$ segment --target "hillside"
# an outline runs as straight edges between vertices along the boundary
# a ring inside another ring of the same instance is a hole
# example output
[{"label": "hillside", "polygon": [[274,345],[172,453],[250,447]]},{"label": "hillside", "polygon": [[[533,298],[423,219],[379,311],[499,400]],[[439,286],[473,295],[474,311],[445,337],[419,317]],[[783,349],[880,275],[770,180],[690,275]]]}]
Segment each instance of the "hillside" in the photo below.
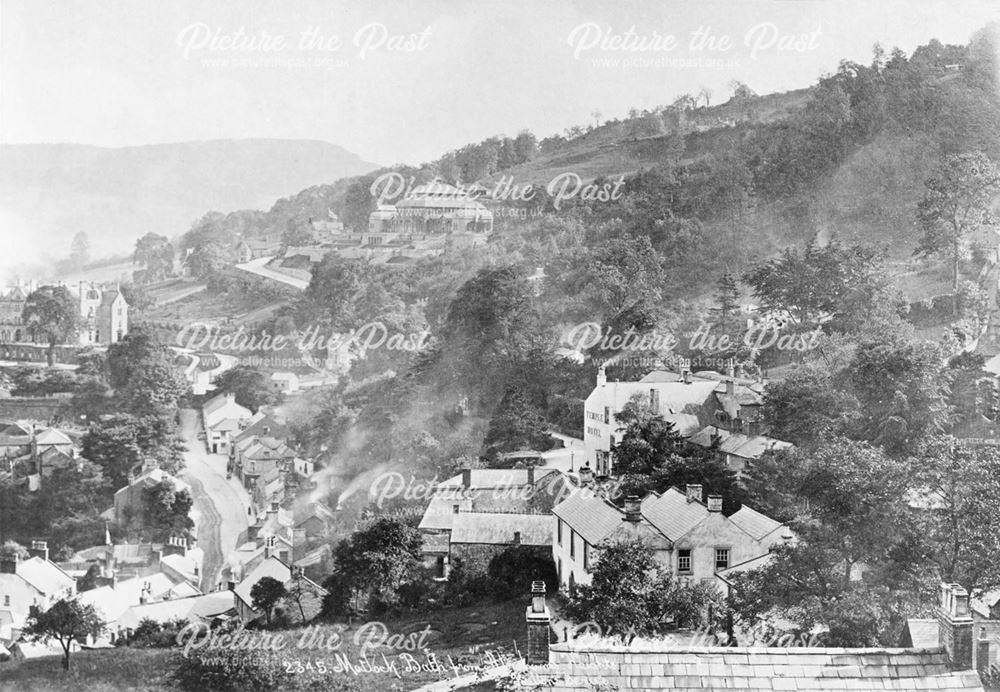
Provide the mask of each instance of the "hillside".
[{"label": "hillside", "polygon": [[[89,235],[93,257],[128,252],[137,237],[149,231],[173,237],[183,233],[208,210],[256,209],[268,207],[275,199],[312,185],[364,173],[377,167],[339,146],[321,141],[256,139],[191,142],[133,147],[109,148],[71,144],[0,145],[0,225],[17,240],[14,248],[8,248],[3,263],[37,261],[43,251],[68,254],[73,235],[81,230]],[[47,239],[45,244],[34,242],[40,236]]]}]

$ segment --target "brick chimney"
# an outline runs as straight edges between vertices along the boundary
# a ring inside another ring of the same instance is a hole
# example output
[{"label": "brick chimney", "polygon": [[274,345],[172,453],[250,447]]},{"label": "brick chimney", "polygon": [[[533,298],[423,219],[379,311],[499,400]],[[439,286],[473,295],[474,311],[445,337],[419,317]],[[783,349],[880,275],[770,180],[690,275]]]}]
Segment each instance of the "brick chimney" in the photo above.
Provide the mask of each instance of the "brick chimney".
[{"label": "brick chimney", "polygon": [[581,486],[588,486],[593,483],[594,478],[594,474],[588,463],[584,463],[586,464],[580,468],[578,472]]},{"label": "brick chimney", "polygon": [[688,503],[697,501],[701,503],[703,495],[701,484],[688,484],[686,487],[686,497]]},{"label": "brick chimney", "polygon": [[49,557],[49,553],[46,541],[36,541],[32,541],[31,547],[28,552],[33,557],[39,557],[48,562]]},{"label": "brick chimney", "polygon": [[17,554],[12,553],[10,554],[6,554],[0,555],[0,574],[17,574],[17,567],[19,560]]},{"label": "brick chimney", "polygon": [[973,620],[969,605],[969,594],[961,585],[942,583],[940,587],[940,602],[938,612],[938,637],[940,645],[945,649],[952,670],[969,670],[973,668]]},{"label": "brick chimney", "polygon": [[607,381],[605,365],[601,364],[598,369],[596,381],[596,387],[602,387],[606,386]]},{"label": "brick chimney", "polygon": [[528,642],[526,656],[526,662],[530,665],[544,665],[549,663],[549,654],[551,615],[545,601],[546,588],[544,581],[533,581],[531,589],[531,603],[526,610],[527,632]]},{"label": "brick chimney", "polygon": [[726,386],[726,394],[730,396],[735,396],[735,380],[731,377],[727,377],[725,382]]},{"label": "brick chimney", "polygon": [[527,483],[529,486],[533,486],[535,481],[535,466],[528,466],[527,471]]},{"label": "brick chimney", "polygon": [[516,531],[514,532],[513,541],[513,545],[516,547],[521,545],[521,533],[520,531]]},{"label": "brick chimney", "polygon": [[721,512],[723,504],[723,497],[719,495],[709,495],[707,499],[708,500],[707,505],[709,512]]},{"label": "brick chimney", "polygon": [[630,495],[625,499],[623,520],[634,523],[638,523],[641,519],[641,505],[639,497],[635,495]]},{"label": "brick chimney", "polygon": [[463,469],[462,474],[462,484],[465,489],[471,488],[472,469]]},{"label": "brick chimney", "polygon": [[265,559],[272,557],[276,554],[276,537],[272,535],[265,538],[264,553]]}]

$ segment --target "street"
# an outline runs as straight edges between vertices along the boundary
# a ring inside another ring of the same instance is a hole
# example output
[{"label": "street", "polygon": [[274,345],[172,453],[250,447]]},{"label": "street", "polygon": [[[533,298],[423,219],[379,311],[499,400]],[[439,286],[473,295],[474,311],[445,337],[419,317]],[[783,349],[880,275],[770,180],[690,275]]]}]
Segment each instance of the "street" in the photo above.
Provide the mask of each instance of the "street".
[{"label": "street", "polygon": [[201,589],[207,592],[215,589],[225,560],[247,529],[248,519],[249,496],[236,479],[226,479],[226,456],[208,453],[202,440],[198,439],[198,434],[201,430],[200,413],[193,409],[184,409],[180,411],[181,433],[188,450],[185,454],[186,467],[181,477],[191,485],[194,503],[192,514],[197,527],[197,540],[204,553]]}]

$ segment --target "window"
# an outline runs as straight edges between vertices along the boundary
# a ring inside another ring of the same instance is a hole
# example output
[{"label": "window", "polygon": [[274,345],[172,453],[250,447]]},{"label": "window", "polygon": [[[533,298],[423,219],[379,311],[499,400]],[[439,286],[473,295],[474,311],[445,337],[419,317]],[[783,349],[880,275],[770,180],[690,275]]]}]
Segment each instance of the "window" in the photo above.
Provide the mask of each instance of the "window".
[{"label": "window", "polygon": [[729,567],[730,551],[728,548],[717,548],[715,552],[715,567],[716,571],[727,569]]},{"label": "window", "polygon": [[8,607],[11,605],[11,600],[10,595],[5,595],[4,598],[4,605]]},{"label": "window", "polygon": [[575,531],[571,528],[570,537],[570,557],[573,558],[575,557]]},{"label": "window", "polygon": [[454,514],[458,514],[460,511],[460,505],[456,504],[452,506],[452,509]]},{"label": "window", "polygon": [[610,411],[609,407],[604,407],[604,421],[605,425],[610,423]]},{"label": "window", "polygon": [[678,573],[685,574],[689,574],[692,570],[692,549],[678,549]]},{"label": "window", "polygon": [[561,547],[562,543],[562,523],[561,519],[557,519],[557,542]]}]

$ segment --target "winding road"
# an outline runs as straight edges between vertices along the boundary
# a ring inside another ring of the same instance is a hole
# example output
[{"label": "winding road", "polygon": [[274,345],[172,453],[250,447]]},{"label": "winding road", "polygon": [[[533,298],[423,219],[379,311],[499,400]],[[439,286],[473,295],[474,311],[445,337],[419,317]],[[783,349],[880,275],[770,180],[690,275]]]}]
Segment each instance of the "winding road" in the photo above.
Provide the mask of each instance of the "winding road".
[{"label": "winding road", "polygon": [[198,545],[204,552],[201,587],[203,592],[215,591],[219,585],[220,572],[227,557],[245,535],[248,524],[249,495],[236,479],[226,479],[226,456],[219,454],[208,454],[203,440],[197,439],[202,426],[199,412],[193,409],[184,409],[180,411],[181,433],[187,448],[185,455],[186,464],[182,477],[191,486],[194,503],[192,514],[196,524]]}]

